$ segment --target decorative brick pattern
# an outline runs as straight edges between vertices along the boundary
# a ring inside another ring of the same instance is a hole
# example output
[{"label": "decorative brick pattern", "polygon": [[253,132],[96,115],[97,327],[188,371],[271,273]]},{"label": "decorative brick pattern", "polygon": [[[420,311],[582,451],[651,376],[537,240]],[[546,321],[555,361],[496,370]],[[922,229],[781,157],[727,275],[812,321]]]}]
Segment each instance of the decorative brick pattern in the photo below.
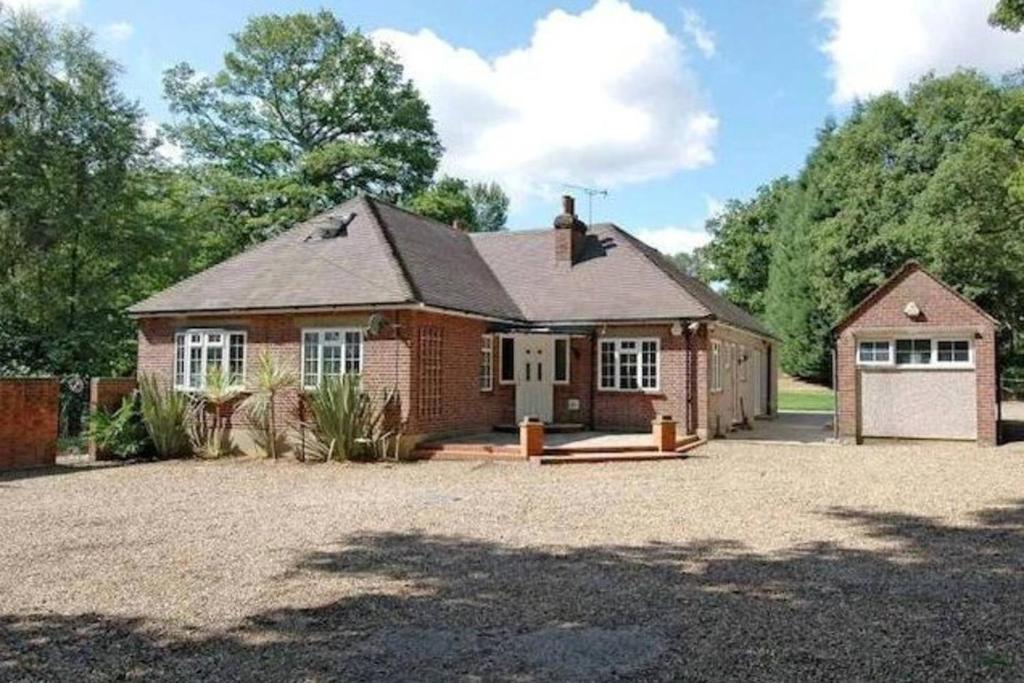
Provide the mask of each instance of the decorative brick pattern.
[{"label": "decorative brick pattern", "polygon": [[[836,388],[839,438],[845,442],[859,442],[862,438],[860,418],[860,396],[861,372],[856,363],[856,339],[858,334],[880,329],[899,329],[907,332],[937,334],[950,331],[972,330],[974,335],[978,443],[993,446],[997,441],[997,393],[995,324],[975,305],[967,301],[915,264],[909,264],[904,270],[874,293],[837,327],[836,352]],[[916,318],[909,318],[904,310],[911,301],[922,311]],[[913,419],[913,406],[900,406],[907,414],[907,419]]]},{"label": "decorative brick pattern", "polygon": [[59,430],[59,381],[55,378],[10,378],[0,380],[0,470],[47,466],[52,466],[56,460]]}]

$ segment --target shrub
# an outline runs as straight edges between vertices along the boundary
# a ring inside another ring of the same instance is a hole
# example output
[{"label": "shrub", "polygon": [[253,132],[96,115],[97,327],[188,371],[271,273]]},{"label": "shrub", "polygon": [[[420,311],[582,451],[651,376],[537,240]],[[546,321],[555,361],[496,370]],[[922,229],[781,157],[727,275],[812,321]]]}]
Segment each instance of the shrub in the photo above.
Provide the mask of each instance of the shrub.
[{"label": "shrub", "polygon": [[235,451],[229,427],[223,413],[223,407],[233,401],[242,391],[233,385],[230,376],[215,367],[207,373],[204,391],[191,396],[188,414],[188,435],[193,451],[202,457],[217,458],[229,455]]},{"label": "shrub", "polygon": [[190,406],[188,395],[171,389],[163,389],[155,376],[143,375],[140,379],[139,385],[142,419],[157,454],[163,458],[185,456],[191,453],[187,422]]},{"label": "shrub", "polygon": [[393,391],[388,391],[377,401],[361,390],[359,378],[351,375],[344,375],[340,379],[332,378],[324,381],[309,397],[309,406],[312,419],[308,426],[314,437],[313,450],[324,460],[344,460],[377,459],[384,455],[391,440],[397,436],[395,431],[385,430],[385,416],[388,408],[397,397]]},{"label": "shrub", "polygon": [[276,459],[284,445],[277,428],[276,397],[282,391],[294,385],[297,381],[295,375],[278,364],[270,354],[264,351],[259,358],[255,376],[255,382],[252,393],[242,402],[241,406],[248,414],[253,424],[256,442],[270,458]]},{"label": "shrub", "polygon": [[124,397],[120,407],[112,413],[102,409],[96,410],[90,417],[87,428],[89,438],[93,440],[100,451],[122,458],[136,457],[146,452],[151,445],[141,413],[140,398],[136,391],[132,395]]}]

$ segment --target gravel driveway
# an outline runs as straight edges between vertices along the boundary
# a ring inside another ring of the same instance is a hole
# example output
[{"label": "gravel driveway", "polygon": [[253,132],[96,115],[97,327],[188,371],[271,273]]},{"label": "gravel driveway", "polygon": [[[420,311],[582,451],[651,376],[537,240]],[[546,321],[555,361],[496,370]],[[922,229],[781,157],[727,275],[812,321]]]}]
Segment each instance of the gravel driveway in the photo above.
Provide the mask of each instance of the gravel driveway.
[{"label": "gravel driveway", "polygon": [[66,470],[40,476],[0,477],[0,679],[461,680],[756,679],[1022,679],[1024,669],[1024,451],[966,446],[819,447],[713,443],[686,461],[542,468],[516,464],[434,463],[354,466],[251,462],[183,462]]}]

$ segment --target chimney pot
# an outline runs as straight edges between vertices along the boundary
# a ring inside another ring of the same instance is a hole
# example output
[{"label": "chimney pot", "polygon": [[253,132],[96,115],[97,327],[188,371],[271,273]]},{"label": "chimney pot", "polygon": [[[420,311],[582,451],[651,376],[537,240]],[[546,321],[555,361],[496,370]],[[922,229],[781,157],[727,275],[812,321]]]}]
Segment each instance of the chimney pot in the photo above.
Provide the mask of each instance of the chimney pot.
[{"label": "chimney pot", "polygon": [[575,216],[575,201],[573,196],[569,195],[563,195],[562,200],[563,209],[563,213],[570,216]]}]

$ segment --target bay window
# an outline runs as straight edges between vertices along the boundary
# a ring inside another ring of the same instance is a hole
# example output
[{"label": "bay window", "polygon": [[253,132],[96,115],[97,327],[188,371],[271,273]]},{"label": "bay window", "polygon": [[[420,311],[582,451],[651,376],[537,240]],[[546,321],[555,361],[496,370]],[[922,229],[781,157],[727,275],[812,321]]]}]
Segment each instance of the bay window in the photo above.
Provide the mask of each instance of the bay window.
[{"label": "bay window", "polygon": [[615,391],[653,391],[659,388],[659,341],[655,339],[601,339],[599,347],[599,386],[602,390]]},{"label": "bay window", "polygon": [[362,370],[362,330],[357,328],[322,328],[318,329],[304,329],[302,333],[302,383],[304,388],[311,389],[318,387],[325,379],[338,378],[345,374],[360,375]]},{"label": "bay window", "polygon": [[204,390],[210,372],[216,370],[225,374],[233,386],[244,385],[245,377],[246,335],[244,331],[220,329],[193,329],[175,333],[174,387],[183,390]]}]

